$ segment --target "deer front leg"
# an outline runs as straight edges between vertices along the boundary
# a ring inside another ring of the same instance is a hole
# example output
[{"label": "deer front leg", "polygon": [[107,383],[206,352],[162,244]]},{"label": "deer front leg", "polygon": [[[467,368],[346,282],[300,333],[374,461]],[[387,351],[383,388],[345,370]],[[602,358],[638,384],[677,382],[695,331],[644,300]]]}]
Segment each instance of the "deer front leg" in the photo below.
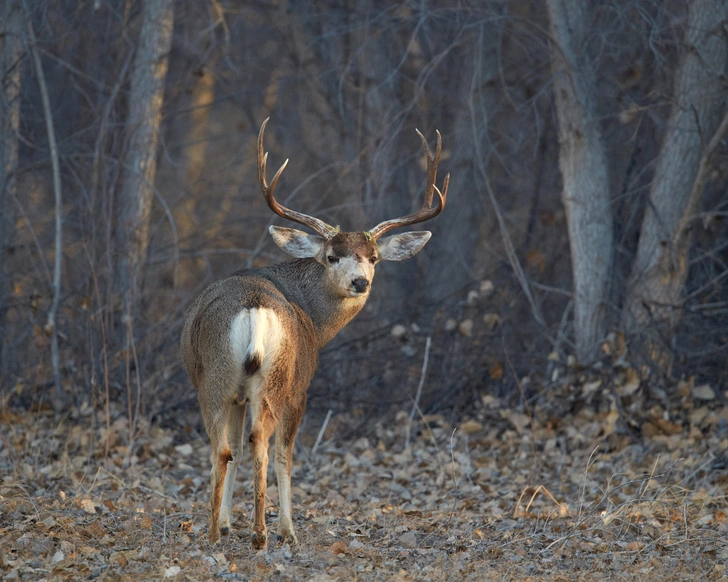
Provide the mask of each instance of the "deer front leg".
[{"label": "deer front leg", "polygon": [[254,470],[254,520],[251,541],[254,549],[258,550],[266,548],[267,534],[265,522],[265,498],[267,487],[268,445],[270,437],[275,427],[275,421],[265,408],[253,423],[249,439]]}]

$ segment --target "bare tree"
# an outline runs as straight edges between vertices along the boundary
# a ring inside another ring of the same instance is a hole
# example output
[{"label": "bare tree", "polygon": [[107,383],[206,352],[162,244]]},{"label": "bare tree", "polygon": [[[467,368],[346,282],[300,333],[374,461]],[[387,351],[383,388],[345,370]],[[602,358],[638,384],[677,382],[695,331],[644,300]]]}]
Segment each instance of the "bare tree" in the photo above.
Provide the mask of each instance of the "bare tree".
[{"label": "bare tree", "polygon": [[45,331],[51,338],[51,359],[55,388],[55,399],[56,407],[60,408],[62,391],[60,373],[57,321],[61,295],[63,244],[62,192],[60,166],[54,123],[45,75],[37,46],[35,34],[26,3],[28,43],[33,58],[37,81],[40,89],[52,168],[55,209],[54,272],[52,286],[52,300],[48,315]]},{"label": "bare tree", "polygon": [[653,330],[650,346],[651,357],[668,373],[672,365],[670,353],[659,336],[673,338],[674,326],[678,319],[688,266],[687,257],[691,241],[688,235],[704,187],[708,163],[726,128],[725,124],[719,127],[721,114],[726,102],[725,72],[728,55],[725,26],[728,13],[725,3],[719,0],[694,0],[690,5],[684,41],[685,51],[675,75],[673,103],[657,164],[641,229],[638,248],[629,283],[625,303],[623,325],[629,332]]},{"label": "bare tree", "polygon": [[2,91],[0,95],[0,370],[6,373],[5,340],[7,336],[5,325],[9,286],[5,260],[11,224],[10,199],[15,195],[16,183],[16,173],[18,165],[18,135],[20,120],[20,91],[21,87],[20,66],[22,55],[22,15],[20,2],[12,0],[5,0],[0,25],[0,46],[2,50],[0,57],[0,80],[2,84]]},{"label": "bare tree", "polygon": [[562,197],[567,217],[575,299],[574,329],[577,357],[583,362],[591,360],[596,354],[599,340],[603,338],[606,330],[604,304],[612,254],[612,218],[607,160],[599,126],[595,116],[595,83],[593,67],[589,59],[587,41],[589,37],[588,6],[581,0],[547,0],[553,44],[551,54],[553,74],[553,89],[559,126],[559,160],[563,183]]},{"label": "bare tree", "polygon": [[117,231],[116,231],[118,258],[115,283],[118,294],[123,298],[125,309],[134,314],[139,300],[143,268],[148,246],[150,213],[154,190],[154,182],[156,170],[156,155],[166,75],[168,68],[168,55],[171,47],[174,17],[172,0],[150,0],[142,4],[142,22],[138,48],[131,75],[131,87],[127,125],[128,135],[128,148],[124,163],[123,182],[119,197]]}]

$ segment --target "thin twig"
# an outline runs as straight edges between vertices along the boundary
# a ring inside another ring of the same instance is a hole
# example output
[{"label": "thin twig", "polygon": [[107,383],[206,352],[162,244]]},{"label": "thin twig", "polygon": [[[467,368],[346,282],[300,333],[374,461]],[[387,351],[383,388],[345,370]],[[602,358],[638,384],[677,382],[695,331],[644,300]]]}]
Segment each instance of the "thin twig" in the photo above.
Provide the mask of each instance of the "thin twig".
[{"label": "thin twig", "polygon": [[712,159],[717,148],[722,142],[728,131],[728,112],[726,112],[718,128],[707,145],[704,144],[704,148],[696,178],[694,179],[689,198],[677,229],[673,238],[673,248],[679,251],[682,247],[685,239],[692,223],[698,216],[698,206],[703,193],[708,176]]},{"label": "thin twig", "polygon": [[98,319],[100,324],[102,340],[102,345],[104,368],[105,407],[106,432],[104,454],[105,461],[108,457],[110,446],[111,429],[110,406],[109,374],[108,355],[108,348],[106,334],[105,319],[101,313],[103,307],[95,268],[91,257],[85,244],[84,243],[83,247],[88,259],[97,303],[98,304],[100,317]]},{"label": "thin twig", "polygon": [[425,351],[420,378],[412,408],[408,419],[408,423],[406,429],[405,449],[408,449],[410,444],[411,428],[414,417],[416,412],[419,407],[419,404],[427,370],[431,342],[431,338],[429,335],[426,340]]},{"label": "thin twig", "polygon": [[169,206],[157,188],[154,188],[154,192],[155,196],[163,208],[169,222],[173,240],[173,275],[172,279],[173,283],[173,288],[177,289],[178,283],[178,276],[180,257],[180,252],[179,239],[175,220]]},{"label": "thin twig", "polygon": [[333,410],[329,409],[326,416],[323,424],[319,432],[313,447],[311,451],[310,457],[313,458],[315,454],[320,443],[329,421]]}]

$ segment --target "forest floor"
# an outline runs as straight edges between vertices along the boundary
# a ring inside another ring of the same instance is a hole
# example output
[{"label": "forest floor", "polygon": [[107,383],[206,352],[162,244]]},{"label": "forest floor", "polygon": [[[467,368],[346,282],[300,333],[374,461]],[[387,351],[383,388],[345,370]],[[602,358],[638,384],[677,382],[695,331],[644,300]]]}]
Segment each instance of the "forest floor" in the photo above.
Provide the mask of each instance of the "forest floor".
[{"label": "forest floor", "polygon": [[[552,401],[571,404],[546,410],[537,404],[517,411],[488,396],[456,425],[441,415],[415,416],[408,448],[409,410],[371,425],[357,438],[342,442],[343,427],[354,420],[342,414],[331,418],[318,448],[311,454],[320,427],[300,433],[294,456],[293,509],[298,546],[275,544],[277,492],[271,470],[268,493],[269,546],[266,552],[251,550],[252,488],[249,453],[243,461],[234,498],[232,532],[217,545],[207,543],[210,448],[195,410],[180,412],[175,430],[140,421],[129,448],[129,429],[123,410],[112,410],[110,429],[93,425],[97,413],[88,407],[61,417],[46,409],[2,409],[0,455],[0,574],[4,580],[359,580],[723,580],[728,576],[728,525],[726,496],[728,435],[728,409],[710,387],[681,383],[681,410],[669,414],[657,404],[640,413],[638,429],[631,411],[594,397],[603,392],[598,382],[570,383],[566,393],[547,395]],[[643,390],[627,385],[620,394],[630,399]]]}]

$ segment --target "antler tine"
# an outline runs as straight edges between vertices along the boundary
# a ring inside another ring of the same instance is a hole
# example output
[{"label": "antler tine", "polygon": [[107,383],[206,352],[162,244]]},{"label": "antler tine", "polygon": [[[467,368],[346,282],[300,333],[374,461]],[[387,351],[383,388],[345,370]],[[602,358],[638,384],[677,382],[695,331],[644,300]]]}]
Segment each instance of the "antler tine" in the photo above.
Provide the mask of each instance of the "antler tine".
[{"label": "antler tine", "polygon": [[427,170],[428,174],[427,179],[427,188],[425,194],[425,201],[428,208],[431,207],[436,181],[436,177],[438,166],[440,161],[442,144],[440,131],[436,130],[437,143],[435,156],[433,156],[426,139],[418,129],[414,129],[420,138],[427,157]]},{"label": "antler tine", "polygon": [[[416,213],[403,217],[382,222],[373,228],[369,233],[375,240],[392,229],[425,221],[435,217],[444,209],[447,199],[450,177],[450,173],[445,176],[442,193],[436,184],[437,171],[441,155],[442,144],[440,132],[436,130],[437,143],[434,157],[425,137],[416,128],[416,131],[422,142],[427,159],[427,179],[423,207]],[[435,191],[438,195],[438,204],[433,209],[432,204]]]},{"label": "antler tine", "polygon": [[274,191],[281,174],[290,160],[286,159],[274,176],[269,186],[266,177],[268,152],[264,152],[264,134],[266,126],[270,118],[266,118],[261,126],[258,138],[258,177],[260,186],[269,207],[273,212],[280,216],[309,227],[311,229],[326,239],[329,239],[339,232],[339,228],[331,226],[321,220],[311,216],[291,210],[281,205],[274,197]]}]

